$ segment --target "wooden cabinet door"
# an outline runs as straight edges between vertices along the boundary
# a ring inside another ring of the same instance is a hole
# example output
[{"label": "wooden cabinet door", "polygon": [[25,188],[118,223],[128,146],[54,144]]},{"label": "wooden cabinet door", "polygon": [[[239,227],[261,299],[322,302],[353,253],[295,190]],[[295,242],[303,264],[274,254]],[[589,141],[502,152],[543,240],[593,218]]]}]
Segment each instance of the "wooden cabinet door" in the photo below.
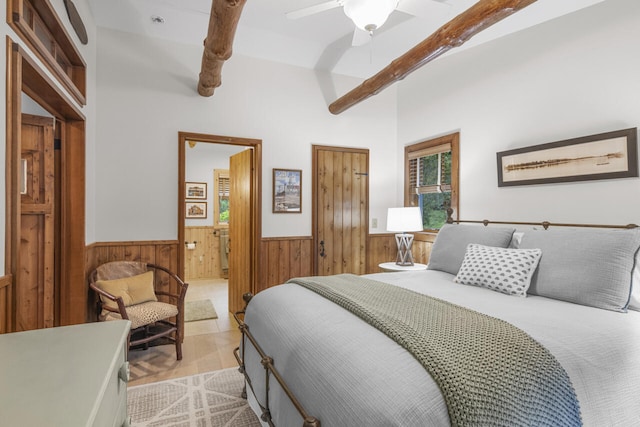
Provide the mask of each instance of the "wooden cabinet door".
[{"label": "wooden cabinet door", "polygon": [[19,265],[16,279],[15,296],[15,331],[21,331],[54,326],[54,225],[54,202],[55,198],[54,177],[54,123],[52,118],[41,117],[23,114],[21,132],[21,199]]},{"label": "wooden cabinet door", "polygon": [[252,262],[252,223],[251,206],[253,189],[252,182],[252,162],[253,154],[252,150],[247,149],[230,157],[230,165],[229,172],[230,180],[229,203],[229,278],[228,282],[229,296],[229,311],[233,313],[242,310],[245,304],[242,298],[244,294],[252,291],[252,274],[254,266]]},{"label": "wooden cabinet door", "polygon": [[366,274],[366,251],[368,228],[368,150],[333,147],[313,146],[314,184],[314,217],[315,275],[328,275],[344,273]]}]

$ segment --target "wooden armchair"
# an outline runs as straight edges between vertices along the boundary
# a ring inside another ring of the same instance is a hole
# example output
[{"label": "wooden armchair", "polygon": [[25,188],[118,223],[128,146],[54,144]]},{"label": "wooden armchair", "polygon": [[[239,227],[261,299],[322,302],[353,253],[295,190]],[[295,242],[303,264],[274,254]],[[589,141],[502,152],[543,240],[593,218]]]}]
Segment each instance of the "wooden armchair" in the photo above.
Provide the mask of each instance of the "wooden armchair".
[{"label": "wooden armchair", "polygon": [[[103,321],[125,319],[130,320],[132,324],[128,339],[128,348],[144,344],[146,350],[152,340],[165,337],[175,342],[177,360],[183,359],[181,350],[184,314],[184,302],[188,285],[174,273],[163,267],[148,263],[128,261],[114,261],[102,265],[92,272],[89,279],[89,286],[99,295],[98,308],[98,320]],[[160,271],[168,274],[178,285],[177,293],[168,292],[155,289],[155,274]]]}]

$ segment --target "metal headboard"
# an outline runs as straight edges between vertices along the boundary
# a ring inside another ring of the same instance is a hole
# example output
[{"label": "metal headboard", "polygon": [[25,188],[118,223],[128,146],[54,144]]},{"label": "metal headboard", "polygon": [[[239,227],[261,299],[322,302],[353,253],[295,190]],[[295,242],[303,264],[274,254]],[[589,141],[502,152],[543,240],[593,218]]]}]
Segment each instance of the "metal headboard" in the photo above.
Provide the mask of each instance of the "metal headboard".
[{"label": "metal headboard", "polygon": [[635,224],[620,225],[600,224],[586,224],[564,223],[553,223],[548,221],[534,222],[508,221],[473,220],[467,220],[453,219],[453,208],[447,208],[447,218],[446,222],[449,224],[470,223],[482,224],[487,227],[490,224],[539,226],[542,226],[546,231],[550,226],[559,227],[572,227],[595,228],[624,229],[632,229],[639,226]]}]

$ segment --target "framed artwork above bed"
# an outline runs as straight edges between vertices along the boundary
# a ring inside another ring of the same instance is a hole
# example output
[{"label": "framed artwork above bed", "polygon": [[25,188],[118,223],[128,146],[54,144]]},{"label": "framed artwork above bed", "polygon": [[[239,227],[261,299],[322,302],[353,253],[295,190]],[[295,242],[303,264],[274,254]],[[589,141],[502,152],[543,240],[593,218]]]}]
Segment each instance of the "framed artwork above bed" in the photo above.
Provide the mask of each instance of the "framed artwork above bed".
[{"label": "framed artwork above bed", "polygon": [[616,131],[510,150],[497,153],[498,187],[526,185],[633,177],[638,177],[637,140],[637,128],[631,128]]}]

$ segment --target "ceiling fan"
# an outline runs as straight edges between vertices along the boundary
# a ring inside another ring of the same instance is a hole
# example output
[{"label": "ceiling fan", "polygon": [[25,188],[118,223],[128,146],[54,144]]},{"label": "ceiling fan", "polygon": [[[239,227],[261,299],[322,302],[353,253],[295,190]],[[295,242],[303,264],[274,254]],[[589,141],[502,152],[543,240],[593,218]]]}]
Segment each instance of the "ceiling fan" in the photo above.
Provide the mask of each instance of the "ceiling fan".
[{"label": "ceiling fan", "polygon": [[367,43],[375,32],[384,24],[391,13],[396,10],[415,16],[419,16],[424,12],[424,8],[419,3],[431,2],[436,4],[447,5],[448,0],[330,0],[321,3],[286,13],[287,18],[292,19],[297,19],[309,16],[339,7],[342,7],[346,16],[352,20],[356,27],[354,32],[353,45],[358,46]]}]

